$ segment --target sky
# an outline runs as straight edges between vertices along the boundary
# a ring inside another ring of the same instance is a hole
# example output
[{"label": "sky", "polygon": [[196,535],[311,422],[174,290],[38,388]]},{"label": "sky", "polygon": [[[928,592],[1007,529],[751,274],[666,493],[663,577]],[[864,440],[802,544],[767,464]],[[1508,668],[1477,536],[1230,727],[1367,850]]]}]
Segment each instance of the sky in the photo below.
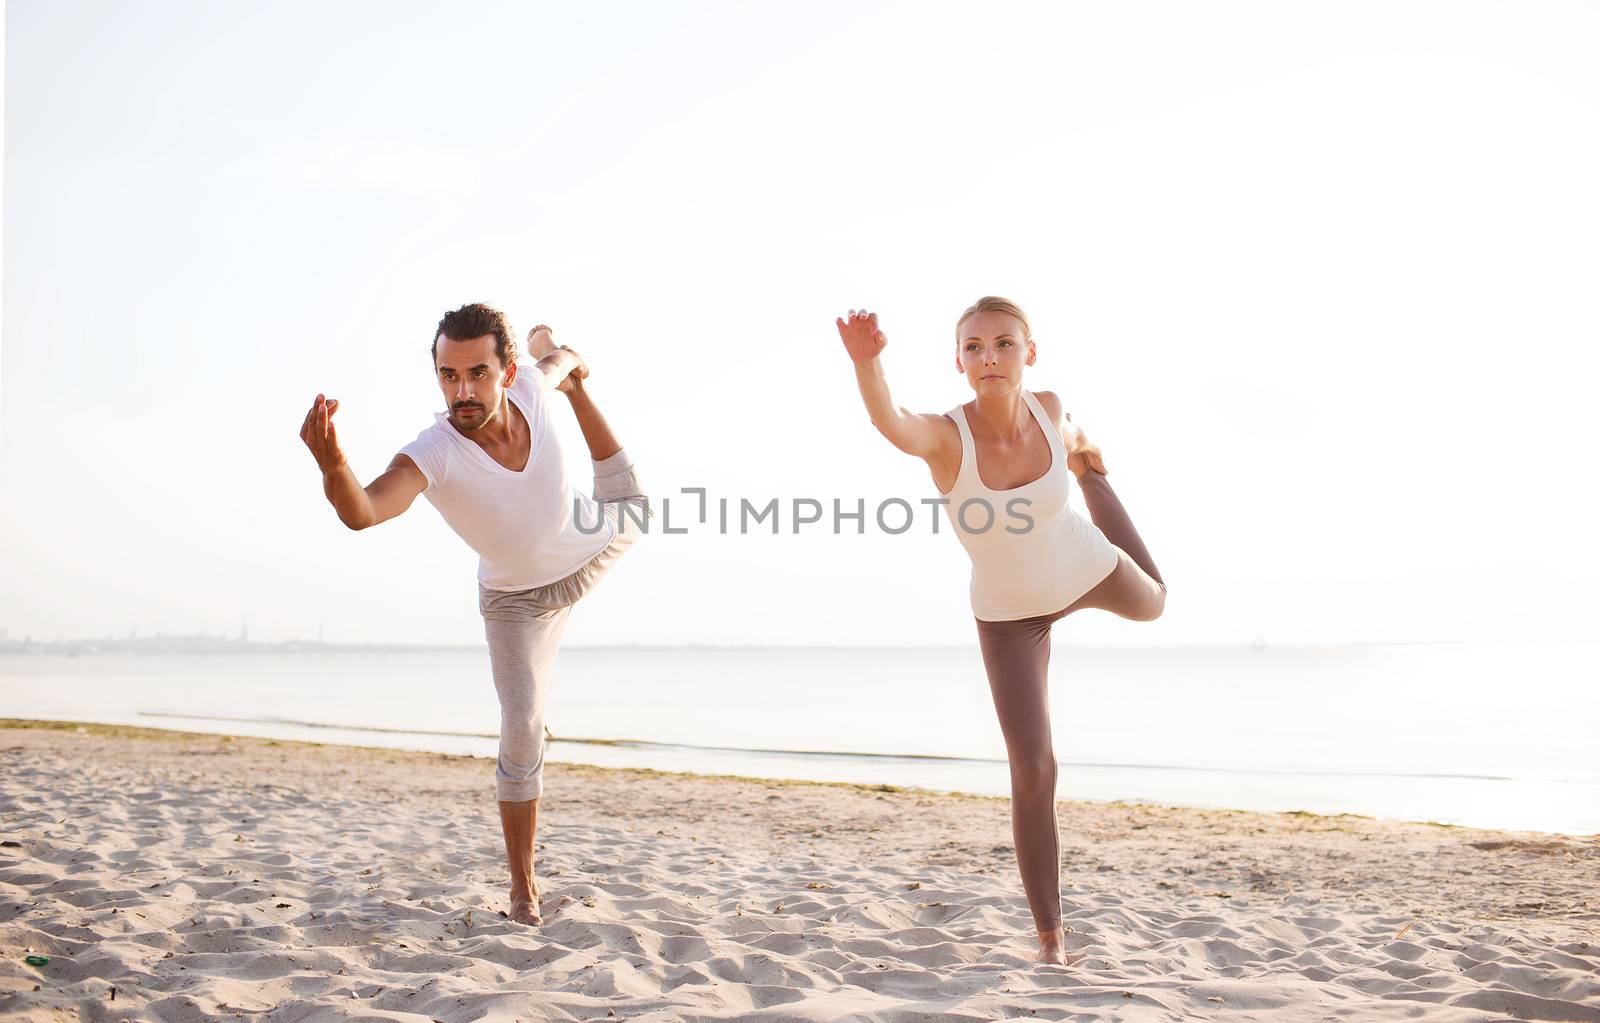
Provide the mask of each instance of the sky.
[{"label": "sky", "polygon": [[[1074,614],[1057,641],[1092,644],[1319,643],[1593,638],[1600,545],[1593,530],[1592,397],[1600,314],[1600,11],[1583,3],[1067,4],[730,4],[104,3],[13,1],[5,5],[4,238],[0,352],[0,626],[11,639],[201,632],[353,642],[480,643],[474,557],[424,500],[380,528],[353,534],[337,522],[297,428],[316,393],[340,399],[339,430],[355,472],[367,481],[441,408],[427,349],[442,312],[473,300],[505,308],[518,334],[543,321],[591,363],[591,389],[657,499],[685,524],[696,498],[867,503],[867,532],[737,535],[706,526],[644,538],[571,618],[568,644],[972,644],[965,552],[927,510],[898,537],[870,523],[879,501],[934,497],[927,471],[871,429],[833,324],[850,307],[876,309],[890,341],[883,362],[897,403],[939,413],[971,397],[953,362],[955,316],[981,294],[1004,294],[1027,309],[1039,346],[1026,386],[1054,391],[1105,455],[1116,488],[1171,587],[1165,617],[1153,624]],[[569,415],[562,435],[574,473],[587,480],[582,441]]]}]

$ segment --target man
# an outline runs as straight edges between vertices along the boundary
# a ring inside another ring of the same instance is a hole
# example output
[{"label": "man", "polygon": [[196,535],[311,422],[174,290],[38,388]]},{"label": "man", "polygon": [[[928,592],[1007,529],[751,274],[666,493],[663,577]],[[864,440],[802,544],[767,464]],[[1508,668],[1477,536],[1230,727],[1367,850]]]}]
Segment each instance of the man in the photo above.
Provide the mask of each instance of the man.
[{"label": "man", "polygon": [[[396,455],[384,473],[363,488],[344,459],[332,420],[339,403],[318,394],[300,432],[321,469],[325,494],[347,527],[363,530],[401,514],[423,493],[449,524],[479,555],[479,599],[502,716],[496,787],[511,877],[511,919],[530,924],[542,923],[533,871],[534,845],[544,757],[544,706],[560,638],[572,605],[598,581],[644,528],[650,510],[630,461],[588,394],[586,362],[572,350],[554,345],[549,327],[535,326],[527,341],[536,362],[519,365],[511,329],[501,311],[471,303],[443,316],[433,341],[434,371],[448,411]],[[594,462],[594,497],[575,492],[567,476],[554,426],[551,390],[567,396]]]}]

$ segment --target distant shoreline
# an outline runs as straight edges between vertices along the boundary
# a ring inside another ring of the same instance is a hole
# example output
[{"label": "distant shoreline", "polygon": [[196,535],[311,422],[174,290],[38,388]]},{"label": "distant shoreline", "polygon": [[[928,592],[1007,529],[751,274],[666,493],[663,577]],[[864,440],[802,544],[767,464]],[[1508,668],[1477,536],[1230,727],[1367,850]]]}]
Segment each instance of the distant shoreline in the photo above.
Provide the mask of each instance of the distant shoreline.
[{"label": "distant shoreline", "polygon": [[[85,721],[0,717],[0,729],[74,733],[121,740],[248,743],[257,746],[335,750],[354,755],[407,758],[440,758],[452,761],[489,761],[491,757],[291,738],[281,738]],[[1553,840],[1600,841],[1600,834],[1571,834],[1524,829],[1489,828],[1430,820],[1404,821],[1351,812],[1324,813],[1308,810],[1262,810],[1222,806],[1196,807],[1138,799],[1095,800],[1058,797],[1057,803],[1087,808],[1122,808],[1202,815],[1237,815],[1334,821],[1362,821],[1383,826],[1436,828],[1462,832],[1549,837]],[[1009,805],[1010,796],[925,788],[916,786],[674,770],[645,767],[623,767],[552,761],[553,769],[569,772],[595,772],[612,776],[643,775],[699,781],[735,782],[768,787],[816,787],[872,792],[889,792],[943,799],[1002,801]],[[579,744],[628,744],[609,740],[568,739]]]},{"label": "distant shoreline", "polygon": [[[395,644],[329,643],[312,640],[262,642],[211,636],[160,636],[39,641],[0,639],[0,656],[189,655],[294,654],[381,654],[484,653],[483,644]],[[1072,649],[1160,652],[1231,652],[1269,649],[1278,652],[1299,650],[1314,651],[1431,647],[1595,645],[1594,641],[1563,639],[1515,639],[1486,641],[1466,640],[1359,641],[1343,643],[1289,643],[1243,642],[1207,644],[1075,644]],[[809,651],[976,650],[976,642],[952,644],[874,644],[870,645],[794,644],[604,644],[567,646],[564,650],[588,652],[740,652],[808,650]]]},{"label": "distant shoreline", "polygon": [[[655,754],[644,760],[591,759],[596,754],[553,755],[551,762],[567,768],[625,772],[636,771],[689,778],[724,779],[763,784],[822,785],[978,799],[1008,799],[1003,791],[929,782],[925,777],[883,773],[881,768],[858,776],[799,773],[784,768],[768,774],[757,765],[772,757],[783,761],[892,763],[952,767],[1004,767],[1004,760],[901,753],[703,747],[644,740],[547,736],[552,746]],[[182,714],[151,714],[158,724],[72,718],[0,717],[0,727],[148,739],[181,739],[265,742],[277,746],[327,747],[375,754],[395,754],[493,760],[493,734],[430,732],[342,725],[195,716],[193,729],[181,724]],[[1091,796],[1061,794],[1057,802],[1096,806],[1146,806],[1177,810],[1382,821],[1440,827],[1600,839],[1600,831],[1588,828],[1545,828],[1460,820],[1429,815],[1407,816],[1367,812],[1358,806],[1310,808],[1308,804],[1270,806],[1121,795]],[[1117,764],[1062,760],[1064,769],[1175,772],[1202,770],[1212,773],[1315,775],[1323,772],[1240,770],[1223,767],[1125,763]],[[1512,781],[1492,775],[1391,774],[1380,772],[1336,776],[1386,778],[1397,784],[1430,780]],[[427,737],[470,741],[429,745]],[[699,754],[690,762],[660,754]],[[703,757],[733,754],[733,763]]]}]

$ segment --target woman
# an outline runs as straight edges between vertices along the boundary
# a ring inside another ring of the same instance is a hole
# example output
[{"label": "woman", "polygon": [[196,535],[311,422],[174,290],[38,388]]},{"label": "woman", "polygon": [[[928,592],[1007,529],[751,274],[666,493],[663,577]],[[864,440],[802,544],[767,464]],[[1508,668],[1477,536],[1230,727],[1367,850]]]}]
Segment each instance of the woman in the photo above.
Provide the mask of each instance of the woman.
[{"label": "woman", "polygon": [[[1108,481],[1099,451],[1070,420],[1056,394],[1023,390],[1023,371],[1036,361],[1036,345],[1023,310],[1006,299],[985,296],[957,320],[955,361],[976,397],[944,415],[913,414],[893,404],[879,357],[886,341],[874,313],[856,309],[836,322],[873,424],[897,448],[926,461],[954,527],[972,561],[971,597],[983,660],[1008,753],[1013,797],[1013,830],[1019,869],[1039,937],[1039,961],[1064,965],[1055,793],[1057,764],[1052,745],[1047,690],[1051,624],[1077,610],[1099,608],[1132,620],[1151,621],[1162,614],[1167,587]],[[1068,468],[1078,480],[1093,523],[1087,522],[1068,506]]]}]

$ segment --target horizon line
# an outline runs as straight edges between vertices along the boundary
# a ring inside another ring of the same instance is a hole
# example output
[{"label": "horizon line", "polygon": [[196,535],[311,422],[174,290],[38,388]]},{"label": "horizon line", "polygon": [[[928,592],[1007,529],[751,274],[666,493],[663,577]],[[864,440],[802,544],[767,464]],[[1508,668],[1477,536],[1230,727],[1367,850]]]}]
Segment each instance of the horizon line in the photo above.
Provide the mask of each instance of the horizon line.
[{"label": "horizon line", "polygon": [[[225,648],[254,648],[254,652],[354,652],[482,652],[483,644],[413,643],[381,641],[341,642],[307,639],[265,641],[207,634],[156,634],[144,636],[111,636],[62,639],[0,638],[0,653],[18,652],[11,647],[123,646],[159,643],[189,643],[202,642]],[[1253,640],[1161,643],[1095,643],[1073,644],[1075,650],[1114,650],[1327,649],[1417,646],[1561,645],[1596,645],[1599,641],[1568,638],[1351,640],[1345,641],[1269,641],[1259,637]],[[698,642],[676,643],[608,643],[568,645],[563,650],[605,651],[610,650],[873,650],[975,649],[976,640],[963,643],[718,643]]]}]

